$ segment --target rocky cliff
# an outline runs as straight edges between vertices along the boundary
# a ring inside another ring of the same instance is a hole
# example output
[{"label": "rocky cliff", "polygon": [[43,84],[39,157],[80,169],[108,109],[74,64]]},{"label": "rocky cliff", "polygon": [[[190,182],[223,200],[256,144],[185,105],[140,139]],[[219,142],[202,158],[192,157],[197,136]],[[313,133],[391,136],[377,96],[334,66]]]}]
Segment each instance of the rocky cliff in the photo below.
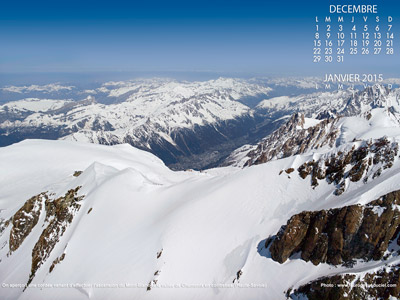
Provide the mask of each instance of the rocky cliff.
[{"label": "rocky cliff", "polygon": [[[355,259],[372,260],[378,260],[382,258],[392,240],[396,239],[400,230],[400,191],[395,191],[387,194],[365,206],[353,205],[335,209],[316,211],[306,211],[291,217],[286,226],[283,226],[277,235],[268,241],[272,259],[282,263],[294,254],[300,253],[301,260],[310,261],[314,264],[327,263],[335,265],[344,263],[351,264]],[[396,240],[400,244],[400,238]]]}]

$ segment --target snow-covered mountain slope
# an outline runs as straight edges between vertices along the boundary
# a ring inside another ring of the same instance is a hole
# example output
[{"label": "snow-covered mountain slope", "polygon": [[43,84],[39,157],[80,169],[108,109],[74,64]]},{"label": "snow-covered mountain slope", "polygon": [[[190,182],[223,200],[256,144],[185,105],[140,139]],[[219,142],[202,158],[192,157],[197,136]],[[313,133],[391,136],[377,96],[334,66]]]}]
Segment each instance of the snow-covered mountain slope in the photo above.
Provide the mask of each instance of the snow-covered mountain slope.
[{"label": "snow-covered mountain slope", "polygon": [[156,79],[134,80],[130,81],[108,82],[104,83],[101,88],[96,89],[96,93],[105,93],[110,97],[117,97],[125,95],[127,101],[142,101],[147,102],[156,99],[163,102],[168,102],[180,99],[192,98],[197,96],[210,95],[217,93],[224,95],[230,95],[231,99],[238,101],[246,97],[257,97],[261,95],[267,95],[271,90],[271,88],[255,84],[243,79],[231,78],[219,78],[215,80],[187,82],[186,81],[180,82],[170,79],[154,78]]},{"label": "snow-covered mountain slope", "polygon": [[[113,105],[103,105],[95,103],[84,110],[81,108],[73,109],[66,114],[65,119],[60,118],[59,113],[53,111],[50,117],[45,114],[34,114],[25,122],[21,121],[21,126],[30,126],[29,120],[35,120],[36,125],[45,126],[49,124],[60,125],[70,128],[87,118],[93,119],[98,118],[110,119],[116,128],[126,128],[127,122],[134,126],[139,126],[138,122],[144,123],[150,120],[160,123],[160,127],[177,128],[185,128],[234,118],[248,112],[248,107],[240,105],[239,101],[247,97],[255,97],[266,96],[271,89],[269,88],[249,83],[242,79],[221,78],[214,80],[199,82],[181,82],[165,79],[153,79],[103,83],[102,87],[87,92],[92,94],[90,99],[94,99],[97,94],[104,94],[108,97],[118,98],[118,102],[124,102]],[[33,112],[46,112],[32,109],[33,102],[40,99],[23,99],[25,100],[11,102],[2,106]],[[12,87],[20,92],[31,87]],[[40,100],[44,102],[50,100]],[[65,87],[70,89],[73,87]]]},{"label": "snow-covered mountain slope", "polygon": [[16,101],[12,101],[0,106],[0,112],[5,112],[18,114],[19,113],[26,113],[30,112],[33,113],[46,112],[56,110],[72,102],[73,101],[67,100],[44,99],[32,98],[27,98],[22,100]]},{"label": "snow-covered mountain slope", "polygon": [[[221,78],[214,80],[190,82],[156,78],[113,82],[107,82],[93,89],[81,90],[74,86],[63,86],[56,84],[43,86],[7,87],[19,95],[33,91],[42,92],[46,98],[30,98],[6,103],[0,107],[0,147],[30,138],[62,139],[112,145],[126,143],[154,153],[173,169],[202,169],[218,165],[235,149],[243,145],[256,143],[282,124],[285,118],[297,112],[303,113],[310,122],[314,119],[324,119],[340,115],[351,116],[359,114],[372,106],[378,106],[399,98],[399,91],[380,86],[370,87],[361,91],[355,90],[329,91],[293,96],[274,97],[263,101],[272,91],[268,85],[281,86],[285,84],[284,79],[266,80]],[[47,96],[63,91],[86,97],[83,101],[57,100],[53,105]],[[286,85],[296,87],[306,92],[314,82],[314,78],[286,80]],[[251,103],[259,103],[255,108]]]},{"label": "snow-covered mountain slope", "polygon": [[[242,169],[229,167],[200,171],[173,172],[153,155],[126,145],[107,146],[66,141],[29,140],[0,149],[1,184],[0,195],[1,221],[0,252],[0,280],[3,284],[0,291],[3,299],[272,299],[286,299],[286,293],[303,297],[308,292],[298,288],[325,276],[335,276],[348,273],[369,274],[400,265],[400,258],[396,251],[389,251],[394,244],[383,244],[386,258],[362,259],[360,254],[354,254],[355,264],[334,265],[315,254],[312,263],[299,256],[291,244],[275,244],[275,240],[286,240],[284,230],[272,241],[267,237],[275,237],[282,225],[294,226],[289,220],[304,220],[290,217],[306,211],[320,211],[354,205],[365,205],[391,192],[400,190],[400,166],[399,153],[394,150],[400,139],[400,127],[393,125],[391,117],[384,109],[374,108],[370,119],[353,117],[343,121],[341,135],[349,134],[339,146],[312,148],[299,154]],[[271,245],[290,254],[283,264],[276,256]],[[377,204],[371,205],[370,210],[383,217],[385,209]],[[392,232],[396,223],[384,222],[383,232]],[[342,179],[347,183],[341,194],[336,191]],[[367,143],[356,139],[349,141],[353,136],[371,140]],[[390,210],[397,215],[398,207],[394,203]],[[359,167],[370,161],[368,169]],[[385,121],[393,126],[380,127]],[[22,284],[13,289],[11,284]],[[30,287],[23,289],[28,282]]]},{"label": "snow-covered mountain slope", "polygon": [[[278,129],[255,145],[246,145],[237,149],[225,160],[224,165],[232,165],[240,167],[263,163],[273,159],[277,159],[303,153],[311,149],[317,149],[322,147],[329,148],[359,139],[379,138],[384,131],[390,135],[397,130],[400,123],[400,99],[398,90],[392,91],[381,89],[363,91],[367,97],[361,100],[359,93],[346,100],[341,99],[326,108],[304,108],[304,112],[294,114]],[[288,103],[272,100],[268,105],[278,105],[283,111]],[[309,101],[297,99],[299,106]],[[305,114],[320,118],[321,119],[306,118]],[[338,109],[340,105],[344,105],[344,109]],[[261,104],[266,105],[267,100]]]},{"label": "snow-covered mountain slope", "polygon": [[[250,97],[265,97],[271,89],[239,79],[220,78],[216,80],[197,82],[180,82],[173,80],[161,79],[109,82],[91,92],[96,96],[108,97],[116,99],[113,104],[102,104],[95,101],[93,96],[89,96],[85,101],[75,102],[65,101],[64,105],[59,101],[55,101],[54,105],[49,107],[48,100],[35,100],[29,99],[11,102],[0,107],[0,135],[3,146],[26,138],[57,138],[103,144],[115,144],[128,143],[155,153],[167,163],[176,163],[179,156],[202,154],[207,148],[218,147],[224,143],[234,143],[235,139],[243,137],[250,128],[255,126],[253,114],[249,107],[241,103]],[[46,109],[40,108],[46,105]]]},{"label": "snow-covered mountain slope", "polygon": [[316,92],[309,94],[304,94],[292,97],[288,96],[282,96],[264,100],[257,105],[257,111],[262,112],[266,115],[274,119],[285,116],[291,115],[296,112],[304,113],[306,117],[319,119],[334,116],[352,116],[363,112],[373,107],[386,106],[390,106],[392,102],[398,101],[400,94],[400,89],[390,89],[386,86],[380,85],[375,85],[360,89],[350,89],[331,91]]},{"label": "snow-covered mountain slope", "polygon": [[[399,99],[399,90],[391,90],[380,85],[367,88],[361,91],[355,90],[329,91],[290,97],[277,97],[264,100],[253,109],[242,103],[247,103],[265,98],[272,89],[252,80],[221,78],[216,80],[189,82],[166,79],[153,79],[113,82],[108,82],[97,88],[83,91],[82,95],[90,95],[83,101],[57,100],[53,105],[49,99],[27,99],[10,102],[0,107],[0,145],[5,146],[27,138],[62,139],[112,145],[126,143],[154,153],[173,169],[202,169],[218,165],[236,148],[245,145],[245,150],[257,148],[247,145],[256,143],[282,124],[286,118],[297,112],[304,114],[307,128],[292,143],[298,143],[320,120],[342,116],[354,116]],[[289,85],[304,85],[308,80],[295,80],[294,82],[288,81]],[[240,149],[234,153],[234,160],[239,160],[235,155],[248,156]],[[256,158],[264,152],[259,148],[251,155]],[[325,121],[320,124],[321,128],[314,130],[314,135],[325,128]],[[96,102],[94,97],[102,99],[114,99],[109,101]],[[320,144],[316,144],[302,147],[303,151]],[[283,139],[282,133],[269,137]],[[274,84],[284,84],[281,79]],[[277,143],[274,152],[281,146]],[[22,87],[21,92],[28,88]]]}]

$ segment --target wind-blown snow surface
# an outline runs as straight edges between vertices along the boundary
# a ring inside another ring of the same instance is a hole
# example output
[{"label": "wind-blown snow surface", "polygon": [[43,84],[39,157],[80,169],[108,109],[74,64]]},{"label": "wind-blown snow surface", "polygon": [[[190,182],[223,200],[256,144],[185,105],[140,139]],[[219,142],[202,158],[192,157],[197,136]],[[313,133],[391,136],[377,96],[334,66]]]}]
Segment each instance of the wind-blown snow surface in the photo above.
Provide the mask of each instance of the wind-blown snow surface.
[{"label": "wind-blown snow surface", "polygon": [[[265,238],[276,233],[291,215],[304,210],[313,210],[371,201],[386,193],[400,188],[399,160],[370,184],[350,183],[348,190],[339,197],[332,194],[334,187],[323,182],[314,190],[309,183],[297,176],[278,175],[280,170],[297,166],[317,155],[310,153],[291,157],[244,169],[230,167],[209,170],[204,172],[172,172],[155,156],[127,145],[106,146],[65,141],[26,140],[20,143],[0,149],[0,198],[1,218],[8,220],[30,197],[46,191],[62,196],[70,189],[80,186],[79,195],[85,195],[81,208],[48,258],[37,272],[31,284],[62,284],[67,283],[140,285],[140,287],[102,288],[91,287],[26,289],[1,287],[1,299],[209,299],[285,299],[284,291],[293,286],[298,286],[323,275],[336,274],[347,269],[322,264],[318,266],[293,258],[282,265],[272,260],[262,247]],[[30,272],[32,248],[43,229],[43,211],[39,222],[19,248],[7,257],[10,226],[0,236],[0,283],[27,283]],[[232,284],[240,269],[243,273],[238,281],[241,285],[262,284],[266,287],[251,287],[222,288],[219,284]],[[66,257],[49,273],[50,264],[64,252]],[[374,266],[381,262],[371,262],[358,265],[351,272]],[[146,286],[155,278],[160,285],[175,287],[154,287],[148,292]],[[192,284],[216,284],[213,288],[187,288]],[[71,175],[77,170],[84,170],[78,178]]]}]

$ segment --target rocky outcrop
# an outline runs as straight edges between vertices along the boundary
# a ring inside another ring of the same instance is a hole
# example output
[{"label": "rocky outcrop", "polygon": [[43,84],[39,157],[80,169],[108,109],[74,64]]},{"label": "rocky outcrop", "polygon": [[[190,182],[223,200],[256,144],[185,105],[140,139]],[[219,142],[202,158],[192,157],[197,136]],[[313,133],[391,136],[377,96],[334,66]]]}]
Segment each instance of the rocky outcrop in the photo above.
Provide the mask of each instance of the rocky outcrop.
[{"label": "rocky outcrop", "polygon": [[47,225],[40,236],[32,251],[32,260],[31,273],[29,278],[28,285],[33,279],[36,272],[49,256],[56,245],[66,230],[68,226],[72,221],[75,214],[81,207],[79,203],[83,198],[83,196],[77,196],[77,193],[81,187],[77,187],[77,188],[69,190],[64,196],[54,200],[47,199],[45,203],[46,216],[45,221]]},{"label": "rocky outcrop", "polygon": [[[11,254],[19,248],[24,241],[30,234],[39,221],[43,206],[45,210],[44,224],[45,228],[42,232],[32,251],[32,260],[31,273],[27,285],[33,280],[36,272],[49,256],[69,225],[72,221],[74,216],[81,206],[80,202],[85,196],[77,196],[78,191],[82,187],[78,187],[70,190],[63,196],[56,199],[50,199],[51,195],[46,192],[37,195],[27,200],[21,208],[15,213],[13,217],[7,220],[1,220],[0,225],[0,235],[11,224],[12,227],[10,231],[9,244],[9,254]],[[55,265],[61,262],[65,256],[65,252],[61,256],[54,260],[50,268],[50,272],[54,269]]]},{"label": "rocky outcrop", "polygon": [[82,173],[82,171],[75,171],[73,174],[74,177],[79,177]]},{"label": "rocky outcrop", "polygon": [[400,265],[396,265],[388,268],[383,268],[376,272],[367,273],[363,276],[352,274],[335,275],[335,276],[321,278],[300,287],[289,295],[293,299],[303,299],[305,295],[310,300],[342,300],[377,299],[389,299],[399,297],[400,293]]},{"label": "rocky outcrop", "polygon": [[52,264],[49,269],[49,273],[51,273],[54,269],[56,265],[60,263],[60,262],[64,260],[65,256],[65,254],[64,252],[61,256],[56,258],[52,263]]},{"label": "rocky outcrop", "polygon": [[[391,142],[386,137],[373,141],[362,142],[359,147],[353,146],[351,150],[344,152],[340,152],[333,154],[327,158],[322,158],[317,161],[313,160],[302,164],[298,169],[299,176],[304,179],[311,175],[311,184],[314,188],[319,185],[319,180],[325,180],[330,184],[334,183],[336,186],[335,195],[340,195],[346,190],[346,178],[353,182],[357,182],[363,179],[364,183],[379,176],[383,172],[381,171],[392,167],[395,159],[399,151],[399,146],[397,142]],[[372,167],[377,166],[376,169]]]},{"label": "rocky outcrop", "polygon": [[311,262],[316,265],[326,262],[335,265],[344,263],[351,264],[354,259],[375,260],[381,259],[388,248],[389,242],[397,237],[400,230],[400,191],[396,191],[387,194],[379,199],[371,202],[367,206],[353,205],[335,209],[316,211],[305,211],[292,217],[273,239],[269,249],[273,260],[284,263],[289,257],[296,253],[301,253],[301,259]]},{"label": "rocky outcrop", "polygon": [[17,250],[38,222],[42,208],[42,204],[44,200],[48,199],[47,193],[42,193],[35,196],[26,201],[24,205],[18,210],[12,218],[12,228],[10,232],[10,236],[9,247],[11,253]]},{"label": "rocky outcrop", "polygon": [[8,220],[1,218],[0,219],[0,238],[1,236],[5,230],[9,225],[12,220],[13,219],[6,219]]},{"label": "rocky outcrop", "polygon": [[317,149],[326,145],[333,147],[339,131],[335,126],[339,119],[340,118],[321,120],[317,125],[305,128],[305,119],[303,114],[297,113],[292,115],[288,122],[275,131],[261,142],[256,148],[250,151],[247,155],[249,158],[245,164],[247,166],[261,164],[277,158],[283,158],[304,153],[311,149]]}]

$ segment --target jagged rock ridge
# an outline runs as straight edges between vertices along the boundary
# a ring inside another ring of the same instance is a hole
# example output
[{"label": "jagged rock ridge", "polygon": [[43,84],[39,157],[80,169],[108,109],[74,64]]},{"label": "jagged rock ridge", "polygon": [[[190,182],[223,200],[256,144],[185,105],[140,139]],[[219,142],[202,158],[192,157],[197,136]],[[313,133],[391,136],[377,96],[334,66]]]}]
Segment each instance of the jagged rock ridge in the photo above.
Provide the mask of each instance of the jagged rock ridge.
[{"label": "jagged rock ridge", "polygon": [[375,141],[362,142],[360,146],[356,148],[355,144],[349,151],[335,153],[326,158],[322,158],[316,161],[313,160],[302,164],[298,169],[299,176],[305,179],[311,174],[311,184],[314,188],[319,185],[318,180],[326,180],[329,184],[334,183],[336,186],[335,195],[341,195],[345,190],[348,184],[348,181],[357,182],[362,179],[365,184],[370,178],[374,179],[379,176],[385,169],[391,168],[398,154],[399,147],[398,143],[389,141],[386,136]]},{"label": "jagged rock ridge", "polygon": [[296,113],[291,117],[287,123],[274,132],[260,143],[258,144],[257,148],[251,151],[247,155],[249,158],[244,166],[249,166],[267,162],[273,159],[285,158],[290,156],[304,153],[312,149],[317,149],[326,145],[333,147],[339,131],[335,126],[339,119],[327,119],[323,120],[316,125],[304,129],[305,121],[303,114]]}]

